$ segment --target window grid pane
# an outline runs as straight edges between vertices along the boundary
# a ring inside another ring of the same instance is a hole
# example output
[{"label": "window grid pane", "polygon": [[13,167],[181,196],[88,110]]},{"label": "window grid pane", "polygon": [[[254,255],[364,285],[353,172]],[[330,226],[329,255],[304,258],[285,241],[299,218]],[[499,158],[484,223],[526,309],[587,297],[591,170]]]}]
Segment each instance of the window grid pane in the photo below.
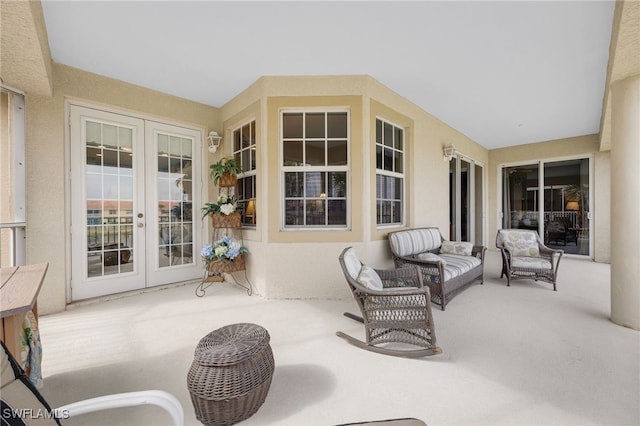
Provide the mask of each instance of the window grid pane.
[{"label": "window grid pane", "polygon": [[234,150],[233,156],[240,167],[242,171],[238,177],[237,190],[238,209],[241,213],[241,219],[243,226],[251,227],[255,227],[257,223],[256,172],[257,168],[256,159],[256,151],[255,120],[240,126],[233,131]]},{"label": "window grid pane", "polygon": [[404,173],[404,133],[403,129],[380,119],[376,119],[376,133],[375,137],[376,157],[376,219],[378,225],[403,224],[404,197],[403,193]]},{"label": "window grid pane", "polygon": [[284,175],[284,226],[297,228],[340,227],[347,228],[347,190],[346,186],[348,167],[348,113],[345,111],[315,112],[285,112],[282,116],[282,167]]}]

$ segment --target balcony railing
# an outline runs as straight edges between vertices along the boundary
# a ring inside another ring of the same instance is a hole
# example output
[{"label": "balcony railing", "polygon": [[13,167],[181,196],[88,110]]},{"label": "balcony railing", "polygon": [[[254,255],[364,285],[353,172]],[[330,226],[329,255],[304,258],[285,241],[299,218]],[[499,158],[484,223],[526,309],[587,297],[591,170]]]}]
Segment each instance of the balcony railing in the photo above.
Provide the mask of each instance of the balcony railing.
[{"label": "balcony railing", "polygon": [[17,266],[26,264],[26,222],[15,222],[13,223],[0,223],[0,267],[6,267]]}]

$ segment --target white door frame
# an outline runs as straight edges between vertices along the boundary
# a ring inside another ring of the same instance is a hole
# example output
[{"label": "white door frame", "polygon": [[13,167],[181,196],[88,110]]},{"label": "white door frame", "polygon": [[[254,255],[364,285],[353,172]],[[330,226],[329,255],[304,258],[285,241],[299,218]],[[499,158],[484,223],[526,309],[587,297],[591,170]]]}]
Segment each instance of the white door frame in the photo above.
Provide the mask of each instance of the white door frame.
[{"label": "white door frame", "polygon": [[[149,256],[145,259],[138,259],[138,265],[146,265],[142,271],[145,283],[141,288],[174,282],[199,279],[201,275],[201,270],[198,253],[204,237],[205,229],[199,215],[199,208],[205,193],[205,187],[202,172],[208,156],[203,155],[203,140],[204,128],[181,123],[174,123],[151,116],[135,112],[89,103],[81,100],[67,99],[65,103],[65,163],[66,161],[65,172],[67,179],[67,191],[69,201],[66,205],[67,229],[69,237],[69,242],[66,246],[67,280],[67,303],[72,302],[73,253],[72,214],[72,194],[77,190],[76,183],[72,182],[71,167],[72,161],[77,161],[77,158],[72,158],[71,139],[75,130],[71,128],[73,107],[86,108],[108,114],[114,114],[142,121],[144,138],[148,139],[148,130],[144,124],[152,122],[165,128],[174,126],[192,135],[194,139],[193,154],[193,198],[192,203],[193,213],[193,244],[194,262],[197,266],[191,276],[164,273],[166,282],[149,282]],[[151,223],[145,223],[149,219],[146,210],[144,216],[144,227],[155,226]],[[74,154],[81,157],[84,163],[84,152]],[[156,247],[147,241],[145,247]],[[137,212],[134,212],[134,226],[137,219]],[[149,143],[143,140],[147,152]],[[145,178],[142,183],[144,187],[148,173],[145,173]],[[146,151],[142,159],[150,156]],[[144,165],[148,171],[149,164]],[[152,161],[148,157],[147,162]],[[157,235],[155,240],[157,244]]]}]

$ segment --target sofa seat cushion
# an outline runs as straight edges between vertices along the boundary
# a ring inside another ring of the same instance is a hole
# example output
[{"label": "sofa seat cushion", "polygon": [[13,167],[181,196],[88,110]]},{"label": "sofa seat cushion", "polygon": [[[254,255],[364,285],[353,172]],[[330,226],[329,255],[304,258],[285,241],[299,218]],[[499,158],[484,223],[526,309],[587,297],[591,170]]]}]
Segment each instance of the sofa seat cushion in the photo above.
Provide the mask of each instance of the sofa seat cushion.
[{"label": "sofa seat cushion", "polygon": [[552,266],[551,262],[543,258],[539,257],[517,256],[511,257],[511,263],[512,267],[516,268],[537,269],[546,269],[551,270]]},{"label": "sofa seat cushion", "polygon": [[439,255],[446,263],[444,267],[445,282],[453,278],[460,276],[478,266],[481,264],[481,260],[477,257],[451,254],[441,254]]}]

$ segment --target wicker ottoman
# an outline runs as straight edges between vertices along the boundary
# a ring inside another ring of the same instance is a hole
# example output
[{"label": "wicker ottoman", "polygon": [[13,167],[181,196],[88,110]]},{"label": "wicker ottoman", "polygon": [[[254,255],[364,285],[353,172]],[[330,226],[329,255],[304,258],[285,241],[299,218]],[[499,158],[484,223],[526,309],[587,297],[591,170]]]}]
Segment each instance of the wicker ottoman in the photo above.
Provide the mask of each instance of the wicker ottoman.
[{"label": "wicker ottoman", "polygon": [[187,383],[197,419],[206,425],[230,425],[241,421],[253,415],[264,402],[271,383],[274,367],[274,359],[269,343],[270,337],[267,331],[259,325],[247,323],[240,323],[226,326],[211,332],[200,340],[195,350],[194,360],[188,373]]}]

